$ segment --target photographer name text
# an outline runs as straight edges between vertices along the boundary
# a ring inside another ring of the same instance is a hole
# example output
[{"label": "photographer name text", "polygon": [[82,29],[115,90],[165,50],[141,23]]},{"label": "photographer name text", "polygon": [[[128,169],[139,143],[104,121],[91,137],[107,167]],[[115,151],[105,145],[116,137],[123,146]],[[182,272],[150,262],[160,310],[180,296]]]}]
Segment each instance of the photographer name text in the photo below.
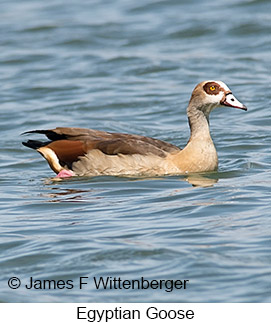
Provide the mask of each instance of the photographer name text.
[{"label": "photographer name text", "polygon": [[173,280],[169,279],[153,280],[145,279],[143,276],[138,279],[123,279],[120,277],[113,277],[109,276],[105,277],[93,277],[83,276],[75,280],[67,279],[69,280],[39,279],[34,277],[30,277],[26,283],[22,284],[21,280],[17,277],[11,277],[8,281],[8,286],[12,289],[17,289],[23,287],[28,290],[51,290],[72,289],[76,287],[80,289],[84,289],[89,286],[93,287],[97,290],[151,290],[149,289],[158,290],[162,290],[169,293],[175,290],[184,290],[188,288],[189,280],[179,280],[181,279]]}]

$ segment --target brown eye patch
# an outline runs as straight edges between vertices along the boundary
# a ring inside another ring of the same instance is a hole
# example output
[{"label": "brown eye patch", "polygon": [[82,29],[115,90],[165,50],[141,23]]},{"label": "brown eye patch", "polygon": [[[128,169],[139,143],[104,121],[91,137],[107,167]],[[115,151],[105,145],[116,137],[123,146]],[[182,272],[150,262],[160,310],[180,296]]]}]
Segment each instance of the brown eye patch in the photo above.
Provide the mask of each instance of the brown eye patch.
[{"label": "brown eye patch", "polygon": [[215,82],[207,82],[203,87],[204,90],[207,94],[212,95],[217,95],[221,90],[220,85]]}]

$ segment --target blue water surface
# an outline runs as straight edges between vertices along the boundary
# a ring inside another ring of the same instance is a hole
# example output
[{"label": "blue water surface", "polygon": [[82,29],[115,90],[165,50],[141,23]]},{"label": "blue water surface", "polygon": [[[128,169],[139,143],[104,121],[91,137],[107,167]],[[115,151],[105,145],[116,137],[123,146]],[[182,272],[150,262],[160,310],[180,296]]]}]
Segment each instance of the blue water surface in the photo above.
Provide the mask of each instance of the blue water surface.
[{"label": "blue water surface", "polygon": [[[271,302],[271,160],[270,141],[271,125],[271,79],[270,60],[271,4],[269,0],[180,1],[176,0],[79,0],[75,1],[51,0],[2,0],[0,4],[0,72],[1,76],[0,135],[0,227],[0,302]],[[197,83],[207,79],[217,79],[225,82],[241,102],[247,105],[249,111],[218,109],[213,112],[210,119],[212,134],[219,156],[219,170],[213,173],[150,178],[98,177],[52,181],[53,173],[39,154],[21,145],[22,132],[35,129],[49,129],[58,126],[78,126],[116,132],[126,132],[155,137],[184,147],[189,137],[186,109],[192,91]],[[165,289],[95,289],[93,277],[119,277],[124,280],[135,280],[143,277],[148,280],[189,280],[187,288],[166,293]],[[26,289],[30,277],[36,280],[74,281],[74,288]],[[12,290],[8,285],[9,277],[18,277],[22,284],[20,288]],[[79,289],[79,280],[81,276],[89,277],[88,284]]]}]

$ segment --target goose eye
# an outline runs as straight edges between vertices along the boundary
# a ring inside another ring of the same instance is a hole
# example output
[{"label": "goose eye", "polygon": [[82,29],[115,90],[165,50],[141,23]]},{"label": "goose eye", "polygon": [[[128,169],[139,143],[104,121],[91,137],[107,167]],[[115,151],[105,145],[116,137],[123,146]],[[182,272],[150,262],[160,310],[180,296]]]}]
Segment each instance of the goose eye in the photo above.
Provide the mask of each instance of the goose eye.
[{"label": "goose eye", "polygon": [[203,87],[204,91],[209,95],[217,95],[221,90],[219,84],[218,84],[214,82],[207,82]]}]

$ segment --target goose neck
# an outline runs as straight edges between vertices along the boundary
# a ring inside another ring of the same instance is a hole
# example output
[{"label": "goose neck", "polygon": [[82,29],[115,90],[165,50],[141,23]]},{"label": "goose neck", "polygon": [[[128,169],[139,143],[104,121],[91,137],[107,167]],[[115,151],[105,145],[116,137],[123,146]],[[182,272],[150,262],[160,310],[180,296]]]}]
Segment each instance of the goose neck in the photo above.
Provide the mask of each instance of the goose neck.
[{"label": "goose neck", "polygon": [[209,120],[209,114],[205,115],[202,111],[194,107],[188,107],[187,114],[191,133],[190,138],[190,140],[197,138],[202,140],[211,138],[210,137]]}]

